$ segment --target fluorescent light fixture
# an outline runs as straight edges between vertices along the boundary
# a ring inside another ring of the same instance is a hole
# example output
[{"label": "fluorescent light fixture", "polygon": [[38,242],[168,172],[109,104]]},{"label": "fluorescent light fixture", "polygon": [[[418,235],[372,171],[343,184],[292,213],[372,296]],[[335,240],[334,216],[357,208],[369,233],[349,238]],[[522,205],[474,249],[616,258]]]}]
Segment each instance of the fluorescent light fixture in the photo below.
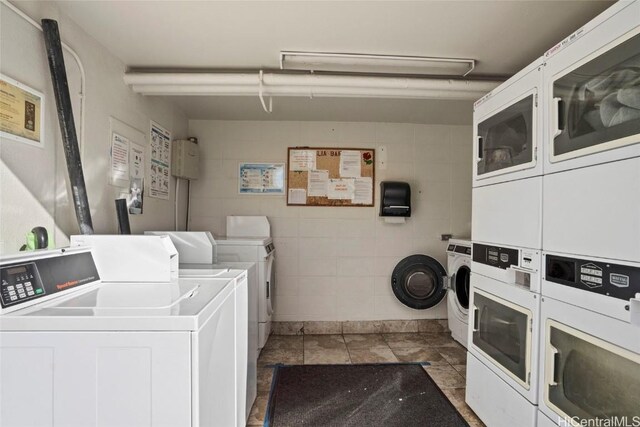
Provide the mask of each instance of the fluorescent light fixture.
[{"label": "fluorescent light fixture", "polygon": [[447,76],[466,76],[475,68],[475,61],[471,59],[458,59],[409,56],[399,56],[356,54],[332,53],[299,52],[294,51],[280,51],[280,65],[282,70],[295,70],[341,72],[416,75]]}]

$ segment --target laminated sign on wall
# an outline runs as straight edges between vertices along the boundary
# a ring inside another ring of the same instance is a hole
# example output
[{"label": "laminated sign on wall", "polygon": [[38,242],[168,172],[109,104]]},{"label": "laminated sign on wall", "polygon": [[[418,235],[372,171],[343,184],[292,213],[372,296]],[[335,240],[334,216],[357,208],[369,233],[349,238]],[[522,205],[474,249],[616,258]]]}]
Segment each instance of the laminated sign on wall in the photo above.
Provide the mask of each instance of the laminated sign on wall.
[{"label": "laminated sign on wall", "polygon": [[44,109],[44,96],[43,94],[4,75],[0,74],[0,136],[20,142],[42,147],[44,139],[43,137]]},{"label": "laminated sign on wall", "polygon": [[149,196],[152,197],[168,200],[170,195],[169,190],[170,179],[171,133],[155,122],[151,121],[150,137],[151,147],[151,160],[150,187]]},{"label": "laminated sign on wall", "polygon": [[373,206],[375,173],[375,149],[356,149],[295,147],[288,150],[287,192],[287,205],[316,206]]},{"label": "laminated sign on wall", "polygon": [[239,194],[284,194],[284,163],[240,163],[239,170]]}]

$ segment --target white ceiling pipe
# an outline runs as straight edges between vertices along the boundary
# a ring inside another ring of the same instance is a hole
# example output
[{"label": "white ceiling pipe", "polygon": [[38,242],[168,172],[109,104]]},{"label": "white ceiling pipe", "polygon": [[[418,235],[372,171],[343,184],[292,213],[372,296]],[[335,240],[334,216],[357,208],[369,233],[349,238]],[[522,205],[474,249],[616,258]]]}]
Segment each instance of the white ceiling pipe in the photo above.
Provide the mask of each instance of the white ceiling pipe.
[{"label": "white ceiling pipe", "polygon": [[[262,96],[269,96],[383,98],[440,99],[476,100],[496,87],[500,83],[495,81],[482,81],[439,79],[413,78],[295,74],[268,73],[263,75]],[[134,92],[147,95],[200,96],[260,96],[260,74],[234,73],[131,73],[124,76],[125,83],[132,85]]]},{"label": "white ceiling pipe", "polygon": [[[267,73],[263,75],[264,86],[311,86],[393,88],[470,90],[487,92],[496,87],[497,81],[482,81],[415,78],[319,75],[307,74],[303,75]],[[129,73],[124,76],[125,83],[139,87],[145,85],[192,85],[196,86],[235,85],[259,86],[259,74],[209,73]]]},{"label": "white ceiling pipe", "polygon": [[[293,86],[287,87],[273,86],[265,87],[264,96],[322,97],[347,97],[370,98],[401,98],[424,99],[445,99],[476,100],[489,91],[468,91],[421,89],[368,88],[325,87],[309,86]],[[257,88],[248,86],[215,86],[171,85],[149,85],[143,86],[133,85],[134,92],[146,95],[163,96],[257,96]]]},{"label": "white ceiling pipe", "polygon": [[186,85],[216,85],[223,84],[228,85],[253,85],[257,86],[259,83],[259,74],[235,73],[125,73],[124,78],[125,83],[129,85],[171,85],[175,84]]}]

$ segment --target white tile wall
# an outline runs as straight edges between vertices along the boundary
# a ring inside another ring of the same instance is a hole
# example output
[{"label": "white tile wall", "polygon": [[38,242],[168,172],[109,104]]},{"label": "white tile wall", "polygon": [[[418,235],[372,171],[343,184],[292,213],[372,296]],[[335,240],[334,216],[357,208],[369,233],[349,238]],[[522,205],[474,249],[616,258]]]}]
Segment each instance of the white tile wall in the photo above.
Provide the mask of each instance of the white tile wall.
[{"label": "white tile wall", "polygon": [[[190,135],[199,137],[202,160],[202,178],[193,182],[190,221],[192,230],[210,230],[219,235],[225,235],[225,215],[268,215],[277,250],[276,265],[277,280],[275,305],[276,321],[324,320],[369,320],[435,318],[446,318],[446,303],[425,311],[412,310],[398,302],[390,288],[390,276],[395,266],[402,258],[417,253],[433,256],[446,266],[445,242],[440,242],[440,235],[446,233],[462,236],[470,236],[471,202],[471,127],[383,123],[214,121],[190,121]],[[325,146],[371,148],[387,147],[387,169],[376,168],[376,208],[287,207],[284,196],[238,195],[237,164],[242,161],[285,162],[288,146]],[[379,201],[379,183],[383,180],[405,180],[411,184],[413,213],[405,224],[386,224],[378,217]]]}]

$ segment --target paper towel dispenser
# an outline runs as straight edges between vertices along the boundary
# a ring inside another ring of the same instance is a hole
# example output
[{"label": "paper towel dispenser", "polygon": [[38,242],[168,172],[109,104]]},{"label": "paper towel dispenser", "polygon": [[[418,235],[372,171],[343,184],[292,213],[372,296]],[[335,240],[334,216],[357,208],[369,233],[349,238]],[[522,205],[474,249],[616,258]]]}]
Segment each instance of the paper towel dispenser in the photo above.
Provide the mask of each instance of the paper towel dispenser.
[{"label": "paper towel dispenser", "polygon": [[381,189],[380,217],[411,217],[411,193],[410,186],[407,182],[384,181],[380,183]]}]

